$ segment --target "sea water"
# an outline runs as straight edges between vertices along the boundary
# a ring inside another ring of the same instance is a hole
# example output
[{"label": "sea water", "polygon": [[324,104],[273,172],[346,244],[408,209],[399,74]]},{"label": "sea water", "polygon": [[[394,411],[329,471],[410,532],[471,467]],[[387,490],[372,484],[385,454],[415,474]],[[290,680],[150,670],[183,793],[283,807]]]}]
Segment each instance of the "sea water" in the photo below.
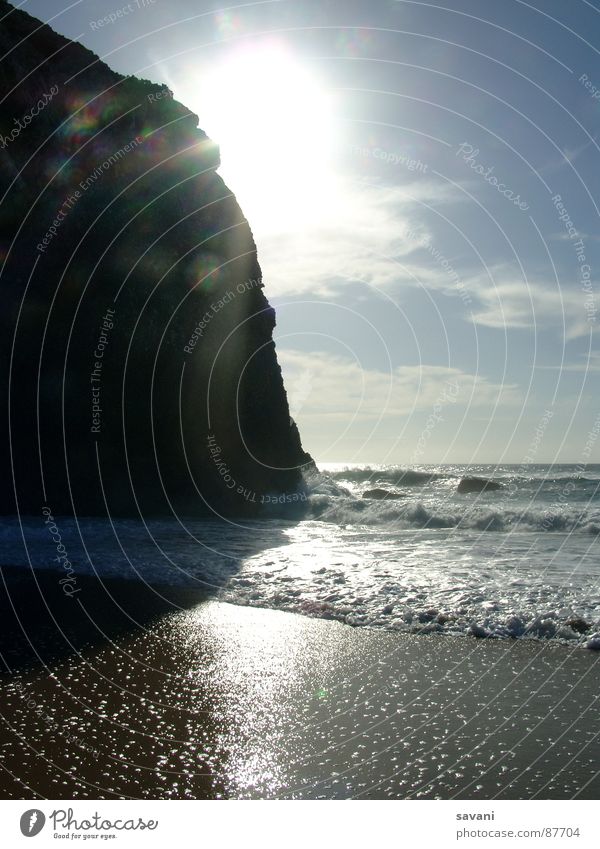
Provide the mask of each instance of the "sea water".
[{"label": "sea water", "polygon": [[[416,633],[460,634],[481,637],[556,640],[600,649],[600,465],[575,466],[425,466],[413,467],[329,464],[307,480],[306,499],[281,508],[282,514],[255,520],[190,519],[182,516],[157,520],[54,517],[55,530],[50,534],[46,516],[2,519],[0,534],[0,564],[70,571],[65,587],[75,593],[78,575],[90,574],[144,581],[154,586],[177,585],[206,590],[221,600],[338,620],[353,626]],[[466,494],[457,493],[458,482],[467,474],[500,482],[502,489]],[[375,487],[399,497],[376,501],[362,495]]]}]

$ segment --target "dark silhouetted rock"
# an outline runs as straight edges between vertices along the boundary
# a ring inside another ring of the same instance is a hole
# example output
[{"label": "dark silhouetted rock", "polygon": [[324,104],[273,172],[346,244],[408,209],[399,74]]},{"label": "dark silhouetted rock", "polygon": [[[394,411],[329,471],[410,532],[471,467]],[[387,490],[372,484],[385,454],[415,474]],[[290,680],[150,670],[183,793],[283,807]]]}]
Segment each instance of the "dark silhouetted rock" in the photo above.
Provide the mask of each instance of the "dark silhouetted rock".
[{"label": "dark silhouetted rock", "polygon": [[265,296],[252,233],[237,201],[218,174],[219,149],[197,126],[199,118],[174,99],[166,86],[115,73],[90,51],[0,0],[0,258],[6,258],[1,276],[3,299],[0,338],[3,388],[0,410],[2,427],[0,512],[39,512],[47,504],[53,513],[120,514],[183,512],[189,514],[256,514],[265,503],[277,505],[303,497],[301,467],[313,462],[302,449],[297,428],[291,418],[272,336],[276,317]]},{"label": "dark silhouetted rock", "polygon": [[581,634],[585,633],[591,629],[591,625],[581,618],[577,617],[567,621],[566,624],[568,626],[574,631]]},{"label": "dark silhouetted rock", "polygon": [[468,629],[468,633],[473,636],[479,639],[483,639],[490,638],[492,635],[490,631],[481,625],[472,622]]},{"label": "dark silhouetted rock", "polygon": [[459,493],[472,493],[477,492],[498,490],[503,488],[503,485],[493,481],[482,478],[466,476],[462,478],[459,483],[456,491]]},{"label": "dark silhouetted rock", "polygon": [[365,491],[362,495],[362,499],[370,499],[383,500],[404,498],[404,494],[392,492],[381,488],[375,488]]}]

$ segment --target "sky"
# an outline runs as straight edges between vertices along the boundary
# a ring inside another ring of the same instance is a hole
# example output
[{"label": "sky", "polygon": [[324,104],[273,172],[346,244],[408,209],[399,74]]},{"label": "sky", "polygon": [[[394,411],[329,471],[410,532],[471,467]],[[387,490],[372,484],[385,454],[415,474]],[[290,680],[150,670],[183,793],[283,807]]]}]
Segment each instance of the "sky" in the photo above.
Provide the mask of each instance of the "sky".
[{"label": "sky", "polygon": [[199,117],[199,124],[221,147],[221,174],[239,200],[255,235],[267,293],[277,312],[276,344],[290,403],[306,448],[318,462],[402,464],[600,462],[600,439],[589,449],[600,413],[598,323],[600,319],[600,0],[504,0],[438,0],[268,0],[225,7],[202,0],[63,0],[28,0],[19,6],[97,53],[115,70],[164,83]]}]

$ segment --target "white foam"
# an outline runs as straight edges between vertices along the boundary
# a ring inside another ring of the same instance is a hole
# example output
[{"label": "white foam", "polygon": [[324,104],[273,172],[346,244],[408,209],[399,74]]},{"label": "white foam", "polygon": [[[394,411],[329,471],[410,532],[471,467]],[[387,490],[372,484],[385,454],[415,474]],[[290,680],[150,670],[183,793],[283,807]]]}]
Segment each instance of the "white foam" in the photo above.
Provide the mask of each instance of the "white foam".
[{"label": "white foam", "polygon": [[[410,487],[406,498],[396,501],[361,499],[361,492],[380,483],[372,478],[381,470],[354,470],[353,480],[343,482],[344,469],[334,478],[314,474],[305,519],[295,522],[278,519],[227,524],[195,520],[181,524],[174,519],[149,522],[118,520],[113,525],[102,519],[75,520],[57,517],[56,522],[75,574],[97,574],[152,583],[208,587],[220,597],[233,602],[289,610],[311,616],[336,619],[353,626],[410,632],[462,634],[481,637],[555,640],[600,649],[600,562],[597,536],[600,523],[596,484],[584,481],[572,500],[562,505],[553,501],[557,477],[537,498],[508,496],[505,492],[463,497],[454,493],[457,476],[439,472],[427,482]],[[24,520],[25,550],[18,519],[4,520],[0,526],[0,564],[58,569],[52,540],[41,516]]]}]

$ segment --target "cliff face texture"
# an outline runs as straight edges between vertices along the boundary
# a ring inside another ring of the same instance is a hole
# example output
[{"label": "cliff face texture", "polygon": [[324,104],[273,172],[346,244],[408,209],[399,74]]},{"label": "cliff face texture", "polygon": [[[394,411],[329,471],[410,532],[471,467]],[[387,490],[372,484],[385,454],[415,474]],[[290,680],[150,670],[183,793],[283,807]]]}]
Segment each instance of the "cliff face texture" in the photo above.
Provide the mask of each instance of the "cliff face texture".
[{"label": "cliff face texture", "polygon": [[45,505],[55,513],[104,514],[169,513],[171,507],[188,514],[254,515],[266,501],[294,502],[302,488],[301,466],[310,462],[291,419],[272,337],[276,318],[264,295],[252,233],[234,197],[217,173],[219,150],[197,126],[198,118],[174,99],[166,87],[113,72],[91,52],[0,0],[0,247],[2,307],[2,458],[0,511],[39,513]]}]

